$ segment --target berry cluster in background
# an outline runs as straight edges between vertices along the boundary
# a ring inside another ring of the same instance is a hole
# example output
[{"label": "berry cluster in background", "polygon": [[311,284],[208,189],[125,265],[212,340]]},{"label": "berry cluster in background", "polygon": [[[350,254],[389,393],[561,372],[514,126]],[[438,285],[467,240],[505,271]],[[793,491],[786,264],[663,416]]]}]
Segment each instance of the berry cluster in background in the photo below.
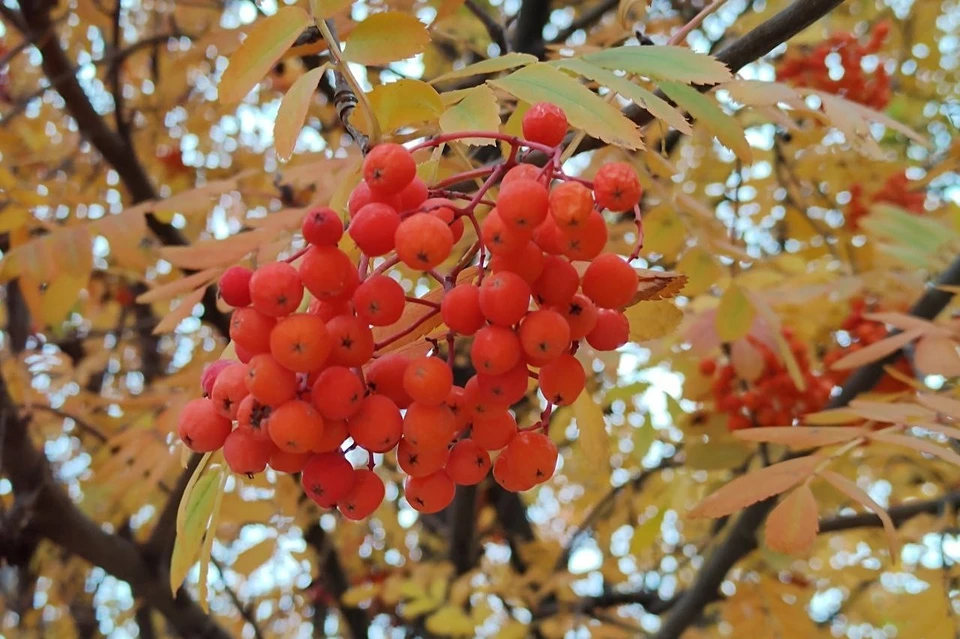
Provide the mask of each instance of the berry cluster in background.
[{"label": "berry cluster in background", "polygon": [[[636,172],[626,163],[607,163],[588,181],[563,174],[558,148],[569,129],[564,112],[546,103],[534,105],[523,118],[523,139],[491,131],[443,135],[410,148],[380,143],[364,158],[363,180],[348,197],[349,224],[330,208],[317,208],[306,215],[301,229],[308,247],[288,259],[250,269],[235,265],[220,278],[220,296],[234,309],[229,332],[239,361],[220,360],[206,368],[201,379],[204,397],[191,401],[180,415],[178,435],[193,452],[221,450],[231,471],[251,475],[270,469],[299,474],[305,494],[323,508],[336,508],[348,519],[363,519],[376,509],[386,495],[374,455],[392,454],[405,475],[404,494],[411,507],[426,514],[439,511],[452,501],[457,485],[478,484],[489,472],[507,491],[527,491],[554,475],[559,452],[546,433],[553,407],[571,404],[585,388],[586,374],[575,354],[583,341],[598,351],[615,350],[629,341],[629,322],[622,311],[636,298],[639,276],[631,265],[642,244],[639,210],[641,187]],[[460,139],[480,137],[506,142],[510,150],[504,161],[427,185],[417,176],[416,152]],[[630,257],[607,253],[606,211],[635,211],[638,227],[637,248]],[[546,403],[537,424],[520,429],[510,408],[526,396],[534,379]],[[422,273],[434,283],[431,292],[410,296],[394,275],[399,267]],[[463,385],[453,383],[457,349],[469,353],[471,375]],[[416,352],[408,348],[411,334],[430,325],[442,327],[415,341],[430,347]],[[368,464],[356,469],[344,454],[356,448],[368,452]],[[522,151],[545,155],[544,167],[523,162]],[[356,259],[342,245],[346,234],[360,251]],[[472,180],[483,181],[470,192],[454,189]]]},{"label": "berry cluster in background", "polygon": [[923,189],[910,190],[910,181],[905,172],[901,171],[890,176],[881,184],[880,188],[867,195],[864,191],[864,186],[857,182],[850,187],[850,201],[844,209],[844,217],[848,228],[855,230],[859,229],[861,219],[869,213],[871,204],[880,203],[894,205],[916,215],[923,214],[926,195]]},{"label": "berry cluster in background", "polygon": [[[873,71],[865,71],[864,57],[877,56],[891,30],[888,22],[878,22],[872,28],[865,42],[852,33],[840,32],[833,34],[830,38],[810,49],[806,48],[789,49],[776,71],[778,81],[787,82],[796,86],[812,88],[841,96],[878,110],[886,108],[891,98],[891,88],[890,79],[881,62],[877,62]],[[843,72],[838,72],[832,62],[834,55]]]}]

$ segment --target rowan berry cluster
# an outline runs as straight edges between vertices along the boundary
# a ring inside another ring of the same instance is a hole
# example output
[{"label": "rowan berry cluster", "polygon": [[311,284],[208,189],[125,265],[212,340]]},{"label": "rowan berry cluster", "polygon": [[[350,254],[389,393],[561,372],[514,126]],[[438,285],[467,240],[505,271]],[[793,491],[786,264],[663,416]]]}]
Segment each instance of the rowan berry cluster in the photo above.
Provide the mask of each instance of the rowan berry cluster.
[{"label": "rowan berry cluster", "polygon": [[855,230],[859,228],[861,219],[869,213],[871,205],[875,203],[887,203],[901,208],[918,216],[924,212],[925,193],[921,190],[909,190],[909,180],[905,172],[899,172],[892,175],[885,180],[880,189],[868,196],[864,192],[863,186],[858,183],[852,185],[850,189],[851,199],[844,211],[845,221],[848,228]]},{"label": "rowan berry cluster", "polygon": [[700,373],[712,379],[711,390],[716,410],[728,414],[728,430],[733,431],[752,427],[783,426],[792,424],[794,419],[823,408],[829,398],[833,386],[832,382],[813,371],[806,346],[789,329],[783,328],[782,333],[790,348],[805,383],[805,389],[801,391],[795,384],[784,362],[771,347],[751,336],[746,337],[762,359],[762,368],[753,379],[745,379],[738,376],[736,369],[732,363],[719,363],[717,359],[705,359],[700,362]]},{"label": "rowan berry cluster", "polygon": [[[827,351],[823,357],[823,362],[827,377],[837,386],[843,385],[853,370],[831,370],[831,366],[842,358],[887,337],[887,329],[882,323],[866,319],[863,314],[880,311],[875,304],[869,304],[865,298],[859,297],[852,301],[850,312],[841,325],[841,330],[845,332],[850,341],[844,346],[838,345]],[[909,385],[890,375],[884,375],[872,390],[882,393],[891,393],[910,389]],[[893,364],[894,368],[911,379],[915,372],[907,358],[900,356]]]},{"label": "rowan berry cluster", "polygon": [[[867,41],[862,43],[854,34],[847,32],[836,33],[812,49],[790,49],[777,69],[777,79],[798,86],[812,88],[841,96],[882,111],[891,99],[890,78],[880,63],[873,72],[864,71],[863,57],[878,54],[891,30],[888,22],[879,22],[873,28]],[[829,58],[836,54],[843,69],[839,78],[831,77]]]},{"label": "rowan berry cluster", "polygon": [[[349,196],[347,227],[332,208],[310,210],[300,229],[308,247],[289,261],[228,269],[220,280],[220,296],[234,309],[229,332],[240,362],[219,361],[205,370],[202,381],[205,397],[188,403],[179,420],[179,436],[191,450],[202,452],[223,449],[224,460],[235,473],[254,474],[270,469],[300,475],[305,493],[323,508],[337,508],[346,518],[361,519],[373,512],[385,496],[384,484],[374,470],[374,454],[395,454],[397,466],[405,473],[404,495],[412,507],[424,513],[438,512],[452,501],[456,486],[477,484],[489,473],[508,491],[525,491],[553,476],[559,452],[545,432],[553,406],[571,404],[585,387],[586,372],[574,355],[583,339],[596,350],[614,350],[628,342],[629,324],[622,310],[635,298],[639,277],[628,259],[608,252],[604,210],[637,212],[639,253],[641,185],[634,170],[625,163],[604,164],[591,182],[563,174],[559,150],[568,128],[565,113],[553,104],[536,104],[523,117],[523,139],[489,131],[440,136],[409,149],[396,144],[377,144],[363,160],[363,180]],[[502,163],[464,173],[429,186],[418,177],[414,152],[457,139],[480,137],[508,142],[512,150]],[[546,404],[538,424],[521,430],[509,409],[527,394],[531,377],[537,380]],[[410,297],[395,274],[401,266],[432,279],[440,297]],[[412,357],[398,345],[432,320],[443,327],[424,337],[433,346],[431,354]],[[453,362],[461,339],[476,373],[462,386],[454,385]],[[355,469],[344,453],[357,448],[368,452],[368,467]],[[486,179],[473,193],[462,193],[446,187],[475,178]],[[521,161],[521,149],[547,155],[544,168]],[[355,261],[340,247],[345,231],[361,253]],[[313,298],[301,312],[306,293]]]}]

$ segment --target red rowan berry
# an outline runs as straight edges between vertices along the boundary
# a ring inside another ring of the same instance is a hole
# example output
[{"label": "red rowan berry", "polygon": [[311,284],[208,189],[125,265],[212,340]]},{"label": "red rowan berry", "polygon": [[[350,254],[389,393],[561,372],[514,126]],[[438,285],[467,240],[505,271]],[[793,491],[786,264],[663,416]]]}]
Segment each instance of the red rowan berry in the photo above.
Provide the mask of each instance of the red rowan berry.
[{"label": "red rowan berry", "polygon": [[388,326],[399,320],[406,304],[405,293],[401,285],[394,279],[385,275],[372,275],[362,282],[353,294],[353,305],[359,318],[374,326]]},{"label": "red rowan berry", "polygon": [[245,349],[240,345],[234,342],[234,350],[238,361],[245,364],[249,362],[253,355],[251,352]]},{"label": "red rowan berry", "polygon": [[[475,375],[474,377],[470,378],[464,388],[464,401],[471,418],[480,418],[486,415],[509,409],[510,404],[497,402],[489,386],[481,389],[479,375]],[[499,376],[488,376],[494,378]]]},{"label": "red rowan berry", "polygon": [[275,326],[270,335],[270,352],[281,365],[290,370],[298,372],[310,372],[322,370],[336,345],[323,322],[318,316],[304,313],[298,313],[284,318]]},{"label": "red rowan berry", "polygon": [[422,449],[413,446],[403,437],[397,447],[397,461],[401,470],[412,477],[424,477],[440,470],[444,467],[449,455],[449,449],[445,447],[426,448]]},{"label": "red rowan berry", "polygon": [[400,201],[399,211],[404,212],[409,212],[421,206],[427,200],[429,195],[428,188],[424,181],[418,177],[414,177],[414,179],[401,190],[398,196]]},{"label": "red rowan berry", "polygon": [[254,475],[264,471],[269,460],[272,448],[266,445],[249,434],[239,430],[235,430],[228,435],[223,445],[223,457],[231,471],[238,474]]},{"label": "red rowan berry", "polygon": [[529,285],[519,276],[508,271],[502,271],[492,275],[484,280],[480,288],[480,295],[479,299],[480,307],[486,319],[494,324],[502,326],[513,326],[525,316],[529,308],[531,294]]},{"label": "red rowan berry", "polygon": [[497,209],[492,209],[481,224],[481,238],[485,247],[494,255],[507,254],[520,251],[532,237],[532,229],[521,229],[508,227],[498,213]]},{"label": "red rowan berry", "polygon": [[311,452],[316,453],[321,453],[339,451],[339,450],[349,435],[348,426],[346,420],[325,420],[322,438],[315,445]]},{"label": "red rowan berry", "polygon": [[262,266],[253,273],[250,282],[250,294],[253,307],[260,312],[271,317],[282,317],[296,311],[303,297],[303,286],[297,271],[293,266],[284,262],[274,262]]},{"label": "red rowan berry", "polygon": [[294,453],[283,451],[271,445],[268,463],[269,467],[278,472],[289,474],[294,474],[302,471],[312,454],[313,453]]},{"label": "red rowan berry", "polygon": [[599,168],[593,180],[594,194],[599,208],[615,211],[625,211],[631,209],[639,202],[642,195],[642,188],[636,172],[629,164],[623,162],[607,163]]},{"label": "red rowan berry", "polygon": [[298,388],[298,382],[296,373],[285,368],[269,354],[259,354],[250,359],[246,372],[245,383],[248,391],[260,403],[271,406],[275,406],[295,398]]},{"label": "red rowan berry", "polygon": [[445,472],[457,485],[476,485],[485,478],[491,467],[490,455],[485,449],[470,439],[464,439],[456,443],[450,451],[448,459],[444,467]]},{"label": "red rowan berry", "polygon": [[341,366],[332,366],[319,373],[312,387],[311,401],[325,420],[344,420],[356,413],[365,395],[365,389],[363,381],[349,369]]},{"label": "red rowan berry", "polygon": [[599,351],[613,351],[627,343],[629,339],[629,322],[623,312],[607,309],[600,309],[597,313],[596,325],[586,336],[587,342],[595,349]]},{"label": "red rowan berry", "polygon": [[454,234],[446,222],[439,217],[425,213],[417,213],[402,221],[396,230],[395,243],[397,254],[401,261],[411,268],[424,271],[436,267],[449,257],[454,243]]},{"label": "red rowan berry", "polygon": [[374,360],[370,363],[365,372],[367,387],[371,392],[384,395],[392,400],[401,410],[405,410],[413,400],[406,390],[404,380],[411,361],[407,356],[399,353],[389,353]]},{"label": "red rowan berry", "polygon": [[579,293],[574,295],[568,303],[561,307],[555,308],[567,321],[570,328],[571,340],[576,341],[584,338],[593,330],[597,323],[598,311],[594,303],[587,297]]},{"label": "red rowan berry", "polygon": [[183,408],[178,417],[178,436],[191,451],[203,453],[215,451],[222,447],[232,428],[231,420],[220,414],[212,399],[199,398],[190,401]]},{"label": "red rowan berry", "polygon": [[443,198],[433,198],[424,202],[425,213],[439,219],[445,223],[451,231],[454,245],[460,241],[464,233],[464,222],[461,216],[459,218],[453,208],[453,203]]},{"label": "red rowan berry", "polygon": [[323,418],[309,403],[299,400],[292,400],[273,409],[267,419],[267,429],[271,439],[278,448],[287,452],[301,453],[316,450],[323,436],[324,424]]},{"label": "red rowan berry", "polygon": [[556,306],[565,305],[570,302],[580,285],[580,277],[575,267],[567,259],[553,255],[548,255],[544,257],[542,270],[539,276],[532,286],[532,293],[539,303],[546,306]]},{"label": "red rowan berry", "polygon": [[358,445],[368,451],[378,453],[384,453],[394,448],[399,441],[403,432],[403,421],[400,410],[394,402],[384,395],[378,394],[372,394],[364,398],[357,413],[347,420],[348,433]]},{"label": "red rowan berry", "polygon": [[570,345],[570,327],[564,316],[554,310],[546,309],[530,312],[523,320],[520,326],[519,333],[520,342],[529,362],[536,366],[541,366],[555,359],[568,349]]},{"label": "red rowan berry", "polygon": [[375,472],[367,469],[355,469],[354,474],[354,482],[349,492],[337,502],[337,508],[344,518],[354,521],[360,521],[373,514],[383,501],[385,494],[385,488],[383,482]]},{"label": "red rowan berry", "polygon": [[605,220],[599,212],[593,211],[582,225],[575,228],[560,231],[560,238],[563,249],[563,254],[570,259],[576,261],[591,261],[600,255],[607,242],[608,232]]},{"label": "red rowan berry", "polygon": [[444,404],[432,405],[413,402],[407,409],[403,419],[403,437],[412,446],[417,449],[446,448],[456,433],[457,429],[456,418],[448,407]]},{"label": "red rowan berry", "polygon": [[494,462],[493,467],[493,475],[496,482],[505,490],[512,492],[520,492],[531,489],[535,484],[531,482],[528,486],[524,483],[524,479],[516,470],[517,462],[511,459],[508,449],[504,449]]},{"label": "red rowan berry", "polygon": [[261,403],[255,399],[253,395],[249,395],[240,402],[237,412],[237,429],[246,432],[261,441],[267,442],[271,441],[268,433],[266,420],[272,410],[270,406]]},{"label": "red rowan berry", "polygon": [[540,368],[539,375],[539,381],[541,393],[550,403],[560,406],[571,405],[584,389],[586,380],[584,369],[578,360],[566,352],[553,361]]},{"label": "red rowan berry", "polygon": [[270,334],[276,323],[276,319],[265,315],[251,307],[237,308],[231,315],[229,333],[230,338],[235,344],[236,348],[241,348],[251,355],[267,352],[270,350]]},{"label": "red rowan berry", "polygon": [[301,227],[301,232],[305,240],[314,246],[336,246],[343,234],[344,229],[342,220],[334,210],[328,207],[319,207],[307,213],[303,220]]},{"label": "red rowan berry", "polygon": [[532,142],[554,147],[562,143],[567,131],[568,123],[564,111],[559,107],[551,103],[541,102],[531,106],[522,119],[522,129],[524,138]]},{"label": "red rowan berry", "polygon": [[219,280],[219,293],[224,302],[230,306],[235,308],[244,307],[250,305],[251,301],[249,286],[253,272],[251,269],[241,266],[232,266],[224,271]]},{"label": "red rowan berry", "polygon": [[394,236],[401,222],[399,214],[390,206],[378,203],[372,203],[361,208],[351,222],[347,230],[350,236],[365,255],[373,257],[385,255],[394,249],[395,245]]},{"label": "red rowan berry", "polygon": [[374,193],[391,194],[399,194],[416,176],[416,163],[410,152],[400,145],[391,143],[380,143],[370,150],[363,162],[363,173],[364,179]]},{"label": "red rowan berry", "polygon": [[570,181],[559,184],[550,192],[549,201],[549,211],[551,216],[561,230],[568,230],[577,228],[585,224],[587,219],[594,210],[593,196],[589,189],[579,182]]},{"label": "red rowan berry", "polygon": [[702,359],[699,364],[699,370],[702,375],[708,377],[712,377],[716,371],[717,367],[716,361],[712,359]]},{"label": "red rowan berry", "polygon": [[325,323],[334,317],[341,315],[354,315],[353,308],[352,299],[344,301],[323,301],[315,299],[311,301],[306,313],[320,317]]},{"label": "red rowan berry", "polygon": [[508,170],[500,182],[501,188],[506,185],[514,181],[521,180],[532,180],[542,182],[543,169],[532,164],[518,164]]},{"label": "red rowan berry", "polygon": [[453,386],[453,373],[448,363],[437,357],[424,357],[413,359],[406,368],[403,378],[403,386],[409,396],[415,401],[426,404],[442,404],[449,396]]},{"label": "red rowan berry", "polygon": [[547,255],[560,255],[564,253],[564,240],[559,227],[551,216],[550,216],[534,230],[533,236],[533,240]]},{"label": "red rowan berry", "polygon": [[354,189],[349,196],[347,207],[351,219],[355,217],[361,208],[371,203],[380,203],[389,205],[395,210],[400,210],[401,206],[401,202],[399,194],[385,195],[374,193],[366,182],[361,181]]},{"label": "red rowan berry", "polygon": [[472,335],[485,325],[485,319],[480,306],[480,290],[478,286],[467,283],[458,285],[446,293],[441,300],[441,316],[445,325],[454,332],[464,336]]},{"label": "red rowan berry", "polygon": [[536,243],[528,241],[524,247],[517,252],[506,255],[494,255],[489,264],[490,270],[494,273],[508,271],[516,274],[523,278],[531,286],[541,274],[544,264],[544,256],[542,251]]},{"label": "red rowan berry", "polygon": [[220,372],[233,363],[231,360],[221,359],[205,365],[201,374],[201,387],[205,396],[209,397],[216,379]]},{"label": "red rowan berry", "polygon": [[327,330],[332,341],[332,349],[330,353],[330,364],[352,367],[361,366],[372,358],[375,346],[372,332],[367,324],[355,317],[341,315],[330,320],[327,324]]},{"label": "red rowan berry", "polygon": [[404,483],[404,496],[412,508],[424,514],[430,514],[439,512],[445,508],[452,502],[456,491],[455,484],[444,471],[441,470],[425,477],[408,477]]},{"label": "red rowan berry", "polygon": [[458,431],[463,429],[469,422],[472,417],[472,414],[467,404],[466,399],[465,389],[459,386],[453,386],[447,397],[443,402],[453,413],[455,417]]},{"label": "red rowan berry", "polygon": [[211,393],[211,398],[215,407],[222,416],[231,419],[235,419],[240,402],[249,394],[245,382],[247,371],[246,365],[236,362],[224,369],[218,376]]},{"label": "red rowan berry", "polygon": [[587,268],[582,279],[582,290],[599,308],[619,309],[627,305],[636,295],[639,279],[637,272],[623,259],[618,255],[607,253],[598,256]]},{"label": "red rowan berry", "polygon": [[471,346],[471,360],[475,369],[479,372],[490,375],[498,375],[506,373],[510,370],[520,361],[522,349],[519,339],[515,332],[507,328],[499,326],[486,326],[478,331]]},{"label": "red rowan berry", "polygon": [[332,452],[313,455],[305,464],[301,477],[301,484],[307,496],[320,506],[326,508],[331,508],[340,500],[346,497],[350,492],[356,480],[356,472],[341,452]]},{"label": "red rowan berry", "polygon": [[498,410],[479,417],[474,418],[470,436],[473,441],[487,450],[499,450],[505,447],[518,433],[517,423],[513,415],[508,410]]},{"label": "red rowan berry", "polygon": [[518,179],[501,186],[497,201],[497,210],[500,218],[507,227],[527,232],[531,232],[546,219],[548,212],[548,193],[545,185],[533,180],[522,180]]},{"label": "red rowan berry", "polygon": [[334,247],[311,247],[303,257],[299,270],[301,279],[306,288],[319,300],[339,300],[348,299],[359,284],[359,278],[356,267],[347,255],[342,251]]},{"label": "red rowan berry", "polygon": [[529,373],[525,362],[521,362],[505,374],[492,376],[479,373],[475,376],[476,382],[476,392],[475,397],[471,396],[473,400],[483,404],[501,406],[510,406],[517,403],[526,395],[529,383]]},{"label": "red rowan berry", "polygon": [[558,452],[554,443],[545,434],[538,432],[528,431],[520,433],[512,439],[506,450],[511,462],[516,462],[511,470],[519,474],[520,483],[534,485],[542,483],[550,479],[555,472],[558,459]]}]

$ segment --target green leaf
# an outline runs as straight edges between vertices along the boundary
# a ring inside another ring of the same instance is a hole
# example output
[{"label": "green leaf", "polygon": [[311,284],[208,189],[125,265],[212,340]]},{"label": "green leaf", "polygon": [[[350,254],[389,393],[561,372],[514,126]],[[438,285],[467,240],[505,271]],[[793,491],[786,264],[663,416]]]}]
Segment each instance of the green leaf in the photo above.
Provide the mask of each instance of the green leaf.
[{"label": "green leaf", "polygon": [[747,141],[742,128],[736,120],[721,109],[715,101],[689,86],[676,82],[661,82],[659,87],[667,96],[681,107],[687,111],[723,144],[729,148],[740,158],[746,162],[752,161],[752,151]]},{"label": "green leaf", "polygon": [[197,480],[192,490],[183,497],[188,500],[183,510],[184,514],[182,530],[177,530],[170,566],[170,582],[171,592],[175,596],[187,573],[195,561],[203,538],[219,495],[222,491],[222,480],[225,472],[222,466],[214,466]]},{"label": "green leaf", "polygon": [[[480,85],[469,90],[459,104],[448,109],[440,118],[440,128],[446,134],[480,130],[495,131],[499,129],[500,125],[499,107],[496,96],[491,88],[485,85]],[[472,138],[460,140],[466,144],[477,145],[493,144],[497,141],[483,138]]]},{"label": "green leaf", "polygon": [[430,80],[430,84],[436,84],[446,81],[479,75],[494,73],[535,63],[539,60],[534,55],[517,52],[512,52],[494,58],[490,58],[443,74]]},{"label": "green leaf", "polygon": [[721,297],[716,313],[715,324],[718,337],[723,342],[732,342],[744,337],[749,333],[755,314],[755,308],[742,288],[734,284],[729,287]]},{"label": "green leaf", "polygon": [[571,125],[608,143],[630,149],[642,149],[643,145],[638,128],[618,110],[568,75],[545,63],[538,63],[516,71],[506,77],[486,81],[490,84],[528,103],[551,102],[564,110]]},{"label": "green leaf", "polygon": [[212,547],[220,517],[220,509],[226,477],[226,473],[220,473],[220,479],[218,488],[210,517],[210,521],[202,543],[198,579],[198,602],[204,612],[209,613],[209,606],[207,585],[209,569],[212,555]]},{"label": "green leaf", "polygon": [[682,133],[687,134],[692,133],[692,128],[683,114],[667,102],[649,90],[632,82],[628,78],[617,75],[613,72],[580,59],[565,59],[550,63],[561,68],[567,69],[610,89],[621,96],[634,102],[648,111],[652,115]]},{"label": "green leaf", "polygon": [[230,57],[229,64],[222,76],[218,88],[219,101],[226,106],[239,102],[260,82],[281,57],[291,46],[306,27],[312,23],[310,16],[301,8],[291,6],[281,8],[274,14],[256,22],[241,45]]},{"label": "green leaf", "polygon": [[583,390],[573,404],[572,407],[579,431],[578,439],[580,448],[584,456],[596,470],[609,468],[609,444],[605,421],[601,407],[587,390]]},{"label": "green leaf", "polygon": [[350,34],[345,43],[344,56],[349,61],[365,65],[379,65],[408,58],[423,52],[430,40],[426,27],[413,15],[396,11],[390,11],[371,15],[357,26]]},{"label": "green leaf", "polygon": [[375,87],[368,97],[374,112],[383,130],[388,132],[403,127],[435,120],[444,112],[444,105],[438,92],[430,85],[419,80],[404,79]]},{"label": "green leaf", "polygon": [[325,63],[320,67],[311,70],[298,78],[283,97],[277,113],[274,129],[274,141],[276,154],[281,161],[285,161],[289,159],[293,152],[308,111],[321,78],[327,67]]},{"label": "green leaf", "polygon": [[732,79],[732,75],[728,67],[714,57],[694,52],[686,47],[672,46],[622,46],[602,50],[582,56],[583,61],[608,69],[624,71],[641,75],[649,78],[688,83],[712,84],[722,82]]}]

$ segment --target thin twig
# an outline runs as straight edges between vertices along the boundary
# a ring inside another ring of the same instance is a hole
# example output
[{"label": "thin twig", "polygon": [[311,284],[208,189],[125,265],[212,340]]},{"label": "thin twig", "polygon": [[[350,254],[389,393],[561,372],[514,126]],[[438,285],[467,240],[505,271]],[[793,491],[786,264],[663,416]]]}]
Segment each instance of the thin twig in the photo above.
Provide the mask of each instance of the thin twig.
[{"label": "thin twig", "polygon": [[505,31],[502,24],[495,19],[483,8],[478,5],[475,0],[464,0],[465,7],[482,23],[491,39],[499,48],[501,55],[509,52],[509,47],[506,40]]},{"label": "thin twig", "polygon": [[217,569],[220,575],[223,588],[226,593],[243,618],[252,627],[255,639],[264,639],[265,636],[260,628],[252,611],[250,606],[242,603],[234,589],[229,586],[227,582],[225,572],[223,566],[215,559],[211,556],[211,562]]},{"label": "thin twig", "polygon": [[[364,156],[371,147],[376,145],[381,140],[381,131],[375,114],[361,86],[350,70],[340,50],[340,44],[336,36],[335,28],[331,20],[324,21],[317,19],[316,24],[327,43],[331,57],[336,64],[336,68],[333,72],[335,79],[335,105],[339,119],[348,133],[358,145]],[[351,116],[358,104],[367,120],[370,132],[369,136],[363,134],[350,123]]]}]

